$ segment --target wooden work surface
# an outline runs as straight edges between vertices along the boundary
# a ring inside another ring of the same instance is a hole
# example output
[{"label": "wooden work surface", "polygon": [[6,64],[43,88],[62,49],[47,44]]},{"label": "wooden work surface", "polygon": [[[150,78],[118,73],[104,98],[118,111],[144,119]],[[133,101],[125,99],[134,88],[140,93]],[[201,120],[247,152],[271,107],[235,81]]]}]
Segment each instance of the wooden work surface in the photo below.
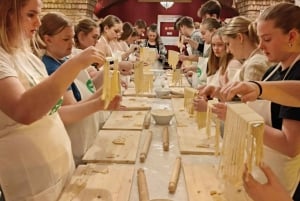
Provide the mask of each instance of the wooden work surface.
[{"label": "wooden work surface", "polygon": [[97,162],[120,163],[129,163],[134,164],[136,160],[139,145],[140,137],[140,131],[127,131],[121,130],[123,131],[113,130],[101,130],[97,136],[94,143],[88,150],[83,157],[83,161],[88,162]]},{"label": "wooden work surface", "polygon": [[[226,186],[219,178],[217,174],[217,169],[216,165],[208,164],[191,164],[183,163],[183,169],[186,185],[189,201],[247,201],[252,200],[246,197],[244,189],[241,187],[233,187],[230,191]],[[226,190],[226,195],[225,193]]]},{"label": "wooden work surface", "polygon": [[143,97],[147,97],[152,98],[156,97],[156,94],[153,92],[149,92],[141,93],[137,94],[135,90],[135,88],[127,88],[124,92],[123,96],[132,96]]},{"label": "wooden work surface", "polygon": [[115,130],[141,130],[143,129],[144,119],[147,112],[148,111],[113,111],[110,116],[105,123],[102,129]]},{"label": "wooden work surface", "polygon": [[188,114],[184,107],[184,98],[172,98],[171,101],[172,101],[172,105],[174,112],[175,117],[176,119],[177,127],[184,127],[191,126],[195,126],[197,125],[196,122],[194,115],[192,115]]},{"label": "wooden work surface", "polygon": [[[189,201],[218,201],[216,200],[223,201],[227,201],[224,199],[222,187],[220,180],[219,179],[218,181],[216,168],[213,165],[209,164],[183,164],[183,169],[187,190]],[[215,195],[210,195],[213,194]],[[215,199],[218,198],[220,199]]]},{"label": "wooden work surface", "polygon": [[[177,136],[179,147],[180,153],[183,154],[209,154],[207,155],[215,154],[215,135],[208,137],[206,133],[206,128],[198,129],[197,125],[190,125],[192,126],[181,127],[177,127]],[[215,134],[215,127],[211,127],[211,132]]]},{"label": "wooden work surface", "polygon": [[59,201],[109,201],[128,201],[132,184],[133,174],[134,176],[134,166],[130,165],[109,165],[91,164],[78,166],[72,178],[70,184],[66,187],[61,196]]},{"label": "wooden work surface", "polygon": [[126,110],[130,111],[130,110],[134,111],[143,110],[150,110],[151,108],[151,106],[149,98],[145,97],[122,97],[122,101],[121,104],[126,107]]}]

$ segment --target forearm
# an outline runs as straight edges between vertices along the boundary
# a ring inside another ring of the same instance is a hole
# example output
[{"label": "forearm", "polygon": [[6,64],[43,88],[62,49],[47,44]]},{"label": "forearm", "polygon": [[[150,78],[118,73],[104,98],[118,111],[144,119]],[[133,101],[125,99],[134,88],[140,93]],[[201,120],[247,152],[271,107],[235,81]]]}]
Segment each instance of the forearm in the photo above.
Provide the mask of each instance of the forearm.
[{"label": "forearm", "polygon": [[294,93],[298,91],[300,86],[300,82],[298,81],[286,81],[282,82],[276,81],[269,81],[267,82],[258,82],[261,84],[262,88],[262,93],[261,98],[263,99],[270,100],[277,103],[288,106],[296,107],[300,107],[300,93]]},{"label": "forearm", "polygon": [[[0,106],[1,110],[13,119],[18,122],[24,124],[29,124],[39,119],[43,116],[47,114],[56,104],[63,95],[67,88],[75,77],[79,71],[79,69],[75,67],[73,62],[66,62],[65,68],[61,68],[56,72],[49,77],[48,77],[37,85],[30,88],[27,91],[19,80],[13,77],[9,77],[1,80],[1,99],[0,104],[3,106]],[[15,93],[10,93],[13,91]]]},{"label": "forearm", "polygon": [[[281,153],[290,157],[293,157],[299,154],[300,152],[300,145],[299,140],[300,138],[298,138],[298,140],[290,136],[286,135],[284,128],[283,129],[282,131],[271,127],[266,125],[265,124],[264,140],[264,144],[269,147]],[[298,134],[297,131],[296,134]]]},{"label": "forearm", "polygon": [[77,122],[78,121],[94,113],[95,112],[100,110],[104,108],[103,102],[100,102],[100,99],[96,99],[88,101],[78,103],[73,105],[69,105],[63,106],[59,109],[59,113],[62,120],[65,125],[66,125]]}]

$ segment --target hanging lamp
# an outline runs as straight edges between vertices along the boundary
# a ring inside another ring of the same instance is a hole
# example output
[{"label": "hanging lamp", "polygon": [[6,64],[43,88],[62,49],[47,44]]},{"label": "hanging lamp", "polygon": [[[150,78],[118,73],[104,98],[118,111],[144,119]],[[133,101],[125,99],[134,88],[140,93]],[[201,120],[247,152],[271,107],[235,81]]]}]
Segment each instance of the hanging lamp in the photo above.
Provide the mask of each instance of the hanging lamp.
[{"label": "hanging lamp", "polygon": [[174,2],[166,1],[161,1],[160,4],[166,9],[167,9],[173,6],[174,4]]}]

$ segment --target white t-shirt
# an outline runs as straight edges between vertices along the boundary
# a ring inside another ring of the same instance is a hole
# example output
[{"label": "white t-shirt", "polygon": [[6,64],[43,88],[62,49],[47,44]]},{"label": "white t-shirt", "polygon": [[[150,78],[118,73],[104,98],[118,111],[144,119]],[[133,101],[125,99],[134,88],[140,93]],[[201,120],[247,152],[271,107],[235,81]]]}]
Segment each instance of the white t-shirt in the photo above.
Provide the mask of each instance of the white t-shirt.
[{"label": "white t-shirt", "polygon": [[[0,110],[0,183],[7,201],[55,201],[58,197],[67,181],[69,180],[74,170],[74,163],[72,155],[70,141],[63,124],[57,112],[50,115],[46,115],[40,119],[29,125],[24,125],[16,122]],[[13,76],[18,78],[26,90],[37,84],[47,76],[44,65],[39,59],[29,52],[20,50],[13,56],[10,55],[0,47],[0,79]]]}]

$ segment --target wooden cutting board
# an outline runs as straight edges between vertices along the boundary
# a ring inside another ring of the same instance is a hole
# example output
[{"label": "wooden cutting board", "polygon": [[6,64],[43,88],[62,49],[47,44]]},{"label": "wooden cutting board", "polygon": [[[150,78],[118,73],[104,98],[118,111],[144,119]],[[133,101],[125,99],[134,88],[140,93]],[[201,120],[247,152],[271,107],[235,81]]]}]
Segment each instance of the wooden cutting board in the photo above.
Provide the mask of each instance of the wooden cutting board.
[{"label": "wooden cutting board", "polygon": [[[180,153],[183,154],[199,154],[210,155],[215,154],[215,136],[213,135],[210,137],[207,136],[205,128],[200,129],[195,125],[189,125],[191,126],[183,127],[177,127],[177,136],[179,147]],[[211,133],[215,133],[215,129],[213,126],[211,129]]]},{"label": "wooden cutting board", "polygon": [[135,88],[127,88],[124,92],[123,96],[131,96],[146,97],[152,98],[156,97],[156,96],[155,92],[149,92],[136,94]]},{"label": "wooden cutting board", "polygon": [[242,187],[235,187],[230,190],[224,187],[223,182],[218,178],[217,173],[217,169],[214,165],[208,164],[187,164],[183,163],[183,169],[186,185],[189,201],[248,201],[252,200],[247,197],[244,190]]},{"label": "wooden cutting board", "polygon": [[184,108],[184,98],[172,98],[172,106],[174,111],[175,119],[176,117],[176,122],[178,127],[184,127],[191,126],[195,125],[196,127],[196,121],[193,115],[188,114]]},{"label": "wooden cutting board", "polygon": [[151,104],[149,98],[145,97],[122,97],[122,101],[121,104],[125,106],[127,111],[132,111],[147,110],[151,110]]},{"label": "wooden cutting board", "polygon": [[183,169],[186,185],[189,201],[216,201],[212,195],[215,191],[216,192],[215,197],[220,197],[219,201],[226,201],[222,195],[223,194],[223,190],[219,188],[221,188],[221,183],[217,178],[216,172],[217,174],[217,172],[213,165],[207,164],[184,164],[183,162]]},{"label": "wooden cutting board", "polygon": [[127,163],[134,164],[136,160],[139,143],[140,139],[141,131],[127,131],[121,130],[123,131],[111,130],[101,130],[97,136],[94,143],[88,150],[83,157],[83,161],[88,162],[99,162],[122,163]]},{"label": "wooden cutting board", "polygon": [[132,184],[133,177],[134,173],[134,166],[130,165],[111,165],[90,164],[86,165],[79,165],[71,179],[71,182],[67,185],[62,194],[59,201],[99,201],[128,201]]},{"label": "wooden cutting board", "polygon": [[110,116],[105,123],[102,129],[115,130],[142,130],[145,116],[148,111],[113,111]]}]

